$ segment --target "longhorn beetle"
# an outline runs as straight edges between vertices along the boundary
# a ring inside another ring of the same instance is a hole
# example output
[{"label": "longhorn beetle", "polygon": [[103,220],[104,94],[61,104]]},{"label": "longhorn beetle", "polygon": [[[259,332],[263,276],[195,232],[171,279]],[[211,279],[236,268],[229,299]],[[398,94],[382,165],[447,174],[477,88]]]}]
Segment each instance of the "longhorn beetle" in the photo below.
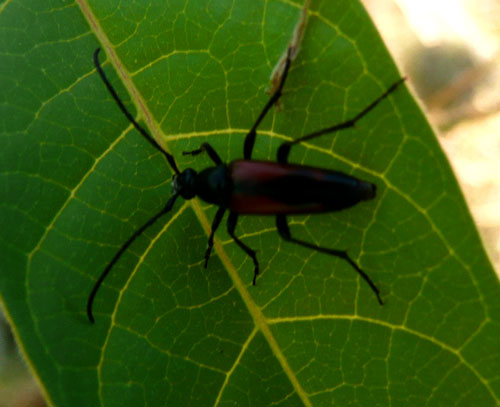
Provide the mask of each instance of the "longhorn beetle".
[{"label": "longhorn beetle", "polygon": [[104,73],[98,58],[100,49],[94,51],[94,62],[99,75],[122,112],[140,133],[158,150],[162,153],[175,173],[172,180],[173,194],[161,211],[156,214],[132,234],[130,238],[123,244],[97,280],[89,296],[87,304],[87,314],[90,321],[94,323],[92,307],[95,296],[105,278],[121,256],[142,233],[170,210],[179,196],[187,200],[196,196],[219,207],[213,220],[204,259],[204,267],[206,268],[213,246],[214,234],[220,224],[224,214],[228,210],[227,231],[237,245],[252,259],[254,266],[253,286],[259,273],[259,264],[255,251],[234,235],[239,215],[275,215],[277,231],[284,240],[327,254],[340,258],[348,262],[370,287],[380,304],[383,305],[379,290],[370,278],[349,256],[345,250],[325,248],[293,237],[290,232],[286,215],[341,211],[358,203],[375,197],[376,186],[341,172],[287,163],[291,147],[299,143],[330,133],[350,128],[397,88],[406,78],[401,78],[390,86],[386,91],[359,113],[351,119],[290,141],[283,142],[278,148],[277,162],[252,160],[251,158],[258,127],[268,112],[280,97],[290,68],[291,61],[289,49],[284,70],[279,85],[266,104],[245,138],[243,152],[244,158],[225,164],[214,149],[209,143],[202,143],[199,149],[183,152],[183,155],[196,155],[205,152],[215,165],[198,172],[189,167],[180,173],[173,156],[164,150],[157,142],[132,116],[126,108]]}]

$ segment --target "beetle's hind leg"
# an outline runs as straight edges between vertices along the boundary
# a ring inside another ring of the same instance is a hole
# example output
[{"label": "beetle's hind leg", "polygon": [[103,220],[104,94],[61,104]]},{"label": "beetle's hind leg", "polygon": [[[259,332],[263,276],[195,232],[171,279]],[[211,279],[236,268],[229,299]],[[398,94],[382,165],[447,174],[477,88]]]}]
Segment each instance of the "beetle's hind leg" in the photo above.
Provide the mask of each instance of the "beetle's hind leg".
[{"label": "beetle's hind leg", "polygon": [[256,252],[252,249],[243,243],[239,238],[235,236],[235,229],[237,224],[238,216],[235,212],[230,212],[227,223],[227,229],[229,234],[240,248],[245,251],[248,256],[252,259],[255,267],[254,270],[254,276],[252,281],[253,285],[256,285],[256,279],[259,273],[259,264],[256,256]]},{"label": "beetle's hind leg", "polygon": [[349,256],[346,251],[326,248],[315,245],[292,237],[289,228],[286,216],[284,215],[276,215],[276,223],[278,232],[284,240],[295,243],[308,248],[340,258],[348,262],[365,281],[370,287],[376,296],[379,303],[383,305],[379,290],[370,278]]},{"label": "beetle's hind leg", "polygon": [[293,145],[330,133],[349,128],[354,127],[357,122],[377,106],[380,102],[386,98],[400,86],[403,82],[407,79],[403,77],[391,85],[387,90],[353,118],[344,122],[335,125],[312,133],[289,142],[285,142],[281,144],[278,150],[277,159],[278,163],[287,163],[290,150]]}]

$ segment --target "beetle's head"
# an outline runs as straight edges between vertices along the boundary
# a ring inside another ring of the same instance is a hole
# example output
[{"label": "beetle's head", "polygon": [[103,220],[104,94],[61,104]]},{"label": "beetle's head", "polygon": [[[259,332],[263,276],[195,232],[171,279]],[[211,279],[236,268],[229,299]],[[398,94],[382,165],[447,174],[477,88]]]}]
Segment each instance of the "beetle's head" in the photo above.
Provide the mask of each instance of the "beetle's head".
[{"label": "beetle's head", "polygon": [[195,180],[197,175],[196,171],[190,168],[187,168],[179,174],[174,174],[172,181],[172,185],[173,195],[178,194],[182,196],[186,200],[194,198],[196,195]]}]

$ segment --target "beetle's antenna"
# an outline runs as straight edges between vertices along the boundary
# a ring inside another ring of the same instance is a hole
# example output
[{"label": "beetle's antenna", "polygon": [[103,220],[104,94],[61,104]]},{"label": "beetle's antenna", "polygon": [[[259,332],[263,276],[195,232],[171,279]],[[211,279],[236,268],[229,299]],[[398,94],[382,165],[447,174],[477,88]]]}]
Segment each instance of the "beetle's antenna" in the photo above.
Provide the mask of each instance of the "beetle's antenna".
[{"label": "beetle's antenna", "polygon": [[165,151],[149,133],[140,125],[137,122],[126,108],[113,87],[106,76],[100,64],[98,55],[99,57],[100,48],[97,48],[94,53],[94,63],[101,78],[105,84],[109,92],[112,96],[121,110],[127,118],[142,135],[157,149],[164,155],[172,169],[178,174],[180,173],[178,169],[173,156]]},{"label": "beetle's antenna", "polygon": [[172,209],[176,199],[180,195],[176,192],[169,200],[163,209],[151,218],[137,230],[133,234],[121,248],[120,248],[106,268],[101,274],[94,286],[89,296],[87,304],[87,314],[91,323],[95,322],[92,311],[93,302],[96,295],[105,278],[106,278],[110,271],[123,254],[128,248],[145,230],[156,222],[160,218]]}]

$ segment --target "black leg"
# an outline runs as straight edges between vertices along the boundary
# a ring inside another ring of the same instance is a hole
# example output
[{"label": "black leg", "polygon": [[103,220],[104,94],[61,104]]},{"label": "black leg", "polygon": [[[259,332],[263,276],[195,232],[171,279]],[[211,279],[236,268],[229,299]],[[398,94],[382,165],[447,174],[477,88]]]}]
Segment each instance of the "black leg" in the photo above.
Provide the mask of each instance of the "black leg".
[{"label": "black leg", "polygon": [[348,262],[367,283],[375,294],[379,303],[383,305],[379,290],[365,272],[359,268],[359,267],[348,255],[346,251],[324,248],[292,237],[289,228],[286,217],[285,215],[276,215],[276,221],[277,229],[282,238],[287,241],[293,242],[302,246],[343,259]]},{"label": "black leg", "polygon": [[238,216],[235,212],[230,212],[227,223],[227,229],[229,234],[233,239],[238,246],[246,252],[248,256],[252,258],[255,267],[254,270],[253,285],[256,285],[256,279],[259,272],[259,264],[256,256],[256,252],[252,249],[246,245],[239,239],[235,235],[235,229],[237,224]]},{"label": "black leg", "polygon": [[302,137],[290,142],[285,142],[280,145],[278,152],[277,159],[279,163],[287,163],[289,153],[292,146],[301,142],[309,140],[323,135],[355,126],[356,122],[358,121],[373,109],[384,99],[397,89],[398,86],[406,80],[406,78],[401,78],[390,86],[386,91],[356,116],[351,119],[341,123],[315,132]]},{"label": "black leg", "polygon": [[248,160],[251,159],[254,144],[256,135],[256,130],[259,125],[266,115],[270,109],[279,99],[282,94],[282,90],[286,80],[290,66],[291,62],[290,54],[291,50],[289,47],[288,51],[284,69],[283,73],[281,77],[281,81],[276,91],[271,97],[258,117],[256,121],[246,136],[244,144],[244,158]]},{"label": "black leg", "polygon": [[213,246],[213,244],[214,236],[215,232],[219,226],[223,216],[225,212],[225,208],[220,207],[217,211],[212,223],[210,236],[209,237],[208,242],[208,246],[205,253],[205,259],[204,268],[207,268],[208,261],[210,257]]},{"label": "black leg", "polygon": [[213,147],[208,143],[202,143],[202,144],[199,149],[194,150],[190,151],[185,151],[184,150],[183,155],[192,155],[194,156],[199,154],[204,151],[208,154],[211,160],[217,165],[221,165],[222,161]]}]

